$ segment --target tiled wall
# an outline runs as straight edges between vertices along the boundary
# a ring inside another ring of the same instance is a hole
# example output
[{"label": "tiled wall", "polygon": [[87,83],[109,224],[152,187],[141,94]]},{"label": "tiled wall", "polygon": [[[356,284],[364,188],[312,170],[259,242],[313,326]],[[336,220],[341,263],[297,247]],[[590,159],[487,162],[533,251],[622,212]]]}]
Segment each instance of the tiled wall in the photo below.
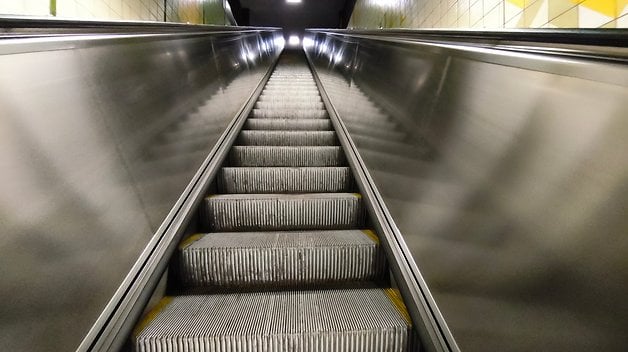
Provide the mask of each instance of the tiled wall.
[{"label": "tiled wall", "polygon": [[509,28],[628,28],[628,0],[357,0],[348,28],[486,28],[490,29]]},{"label": "tiled wall", "polygon": [[0,0],[0,14],[11,15],[46,16],[55,16],[59,18],[82,19],[111,20],[133,20],[156,21],[180,22],[216,24],[226,24],[222,0],[81,0]]}]

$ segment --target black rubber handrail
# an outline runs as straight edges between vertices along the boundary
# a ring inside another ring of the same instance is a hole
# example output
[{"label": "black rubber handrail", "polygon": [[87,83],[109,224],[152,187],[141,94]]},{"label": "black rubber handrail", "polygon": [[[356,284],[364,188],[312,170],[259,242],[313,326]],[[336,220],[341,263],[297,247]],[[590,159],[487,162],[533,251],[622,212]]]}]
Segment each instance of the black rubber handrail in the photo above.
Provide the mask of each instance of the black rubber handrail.
[{"label": "black rubber handrail", "polygon": [[0,38],[17,37],[49,36],[53,35],[118,34],[168,33],[195,32],[206,32],[210,33],[223,32],[235,32],[242,33],[256,31],[276,31],[280,28],[268,27],[252,27],[230,26],[160,22],[138,21],[113,21],[79,20],[60,19],[45,17],[29,17],[9,16],[0,18]]}]

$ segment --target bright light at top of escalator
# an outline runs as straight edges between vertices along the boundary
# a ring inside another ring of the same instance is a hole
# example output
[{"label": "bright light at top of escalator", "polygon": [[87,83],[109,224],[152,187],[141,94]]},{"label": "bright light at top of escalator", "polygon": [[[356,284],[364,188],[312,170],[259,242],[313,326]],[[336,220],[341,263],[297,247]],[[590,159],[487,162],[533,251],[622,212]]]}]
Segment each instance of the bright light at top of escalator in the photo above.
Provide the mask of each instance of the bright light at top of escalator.
[{"label": "bright light at top of escalator", "polygon": [[303,47],[305,48],[309,48],[313,46],[314,46],[315,43],[313,39],[309,37],[304,37],[303,40]]},{"label": "bright light at top of escalator", "polygon": [[286,0],[287,3],[292,4],[300,3],[303,1],[301,0]]},{"label": "bright light at top of escalator", "polygon": [[283,49],[283,48],[285,44],[285,40],[283,36],[276,36],[273,41],[275,46],[281,48],[279,49]]},{"label": "bright light at top of escalator", "polygon": [[289,46],[297,46],[300,44],[300,40],[299,36],[295,35],[290,35],[288,41]]}]

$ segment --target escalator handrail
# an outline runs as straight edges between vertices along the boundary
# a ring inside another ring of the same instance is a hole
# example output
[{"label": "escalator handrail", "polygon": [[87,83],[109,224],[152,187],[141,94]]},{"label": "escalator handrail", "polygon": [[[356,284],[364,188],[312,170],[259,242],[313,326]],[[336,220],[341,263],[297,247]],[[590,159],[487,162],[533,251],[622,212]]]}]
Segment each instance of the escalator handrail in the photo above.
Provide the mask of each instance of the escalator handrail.
[{"label": "escalator handrail", "polygon": [[475,30],[469,29],[461,30],[439,29],[388,29],[372,30],[350,29],[324,29],[309,29],[313,31],[350,35],[360,35],[393,37],[411,39],[433,39],[441,41],[446,40],[472,42],[491,42],[495,43],[504,42],[518,42],[564,44],[623,47],[628,47],[628,29],[606,29],[602,30],[596,29],[519,29],[497,30]]},{"label": "escalator handrail", "polygon": [[382,41],[410,42],[427,44],[450,45],[460,47],[489,48],[521,53],[530,53],[563,57],[610,62],[624,64],[628,64],[628,30],[624,29],[603,30],[581,29],[530,29],[486,31],[482,30],[447,30],[403,29],[367,30],[310,29],[306,31],[314,34],[319,33],[348,39],[352,38],[372,39]]},{"label": "escalator handrail", "polygon": [[0,16],[0,39],[68,35],[109,34],[134,34],[203,33],[215,34],[222,33],[237,33],[260,32],[277,31],[281,28],[269,27],[259,27],[194,24],[165,22],[137,21],[129,21],[115,20],[111,21],[58,19],[45,17]]}]

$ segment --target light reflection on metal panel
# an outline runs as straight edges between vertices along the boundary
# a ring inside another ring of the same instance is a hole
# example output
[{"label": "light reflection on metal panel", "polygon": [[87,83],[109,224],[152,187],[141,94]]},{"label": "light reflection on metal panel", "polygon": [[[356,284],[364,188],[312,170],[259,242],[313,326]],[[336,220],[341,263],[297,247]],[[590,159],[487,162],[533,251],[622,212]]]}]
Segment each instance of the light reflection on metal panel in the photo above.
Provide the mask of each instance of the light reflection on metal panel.
[{"label": "light reflection on metal panel", "polygon": [[[628,73],[622,66],[552,60],[545,62],[542,56],[497,58],[497,51],[469,55],[463,50],[318,34],[307,49],[324,86],[356,145],[432,292],[462,351],[599,350],[622,351],[627,343],[628,305],[622,298],[628,294],[628,216],[628,166],[625,155],[628,145],[628,84],[620,78]],[[564,74],[551,73],[554,67],[560,69]],[[618,80],[607,80],[615,74]]]},{"label": "light reflection on metal panel", "polygon": [[[70,39],[58,44],[45,39],[19,41],[7,40],[0,43],[0,197],[0,343],[5,350],[56,351],[76,348],[214,144],[263,76],[277,53],[272,32],[237,33],[88,39]],[[247,50],[246,59],[241,58],[243,50]]]}]

